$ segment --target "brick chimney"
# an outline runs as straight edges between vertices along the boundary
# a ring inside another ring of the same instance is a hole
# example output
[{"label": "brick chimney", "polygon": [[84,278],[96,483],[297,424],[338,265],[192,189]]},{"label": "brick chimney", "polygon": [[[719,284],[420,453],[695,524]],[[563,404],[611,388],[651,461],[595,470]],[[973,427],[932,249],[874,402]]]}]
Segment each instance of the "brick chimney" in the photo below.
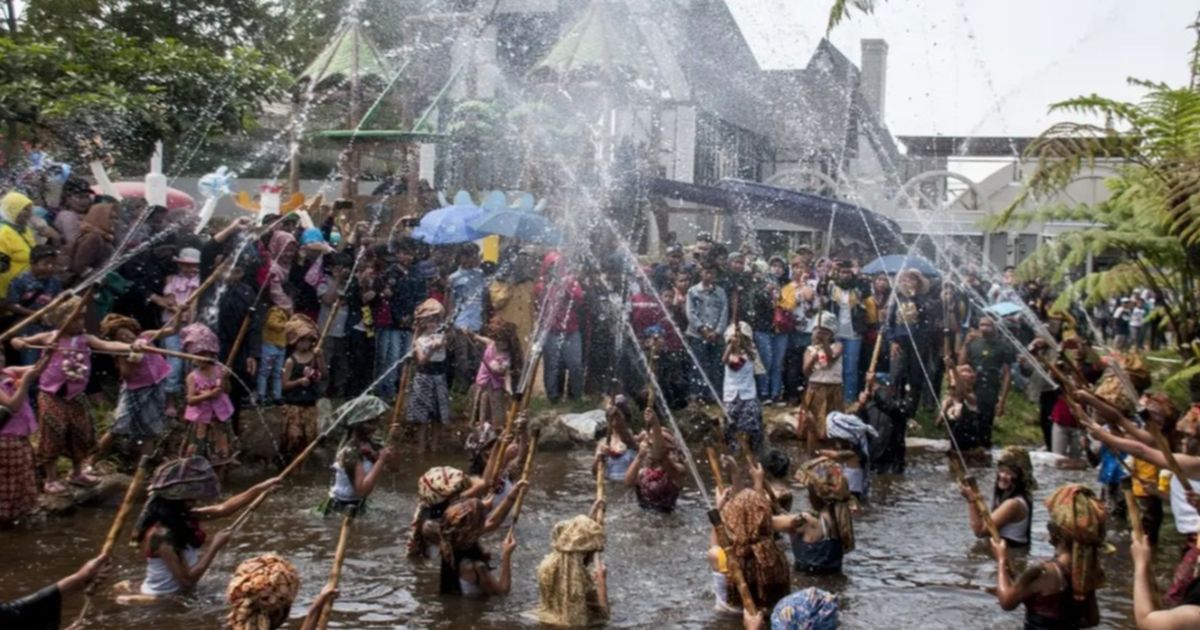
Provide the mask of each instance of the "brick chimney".
[{"label": "brick chimney", "polygon": [[861,62],[860,87],[866,100],[877,114],[879,120],[882,124],[885,119],[886,85],[887,81],[887,61],[888,45],[884,39],[862,39],[861,44]]}]

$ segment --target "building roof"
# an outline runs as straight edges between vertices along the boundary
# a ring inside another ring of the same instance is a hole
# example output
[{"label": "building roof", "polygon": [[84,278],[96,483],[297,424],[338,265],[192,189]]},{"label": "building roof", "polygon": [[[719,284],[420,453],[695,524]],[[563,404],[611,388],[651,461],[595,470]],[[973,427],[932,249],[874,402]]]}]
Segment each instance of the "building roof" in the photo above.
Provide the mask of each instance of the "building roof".
[{"label": "building roof", "polygon": [[1021,155],[1034,138],[1028,137],[964,136],[899,136],[899,140],[904,144],[909,156],[948,157],[1016,157]]}]

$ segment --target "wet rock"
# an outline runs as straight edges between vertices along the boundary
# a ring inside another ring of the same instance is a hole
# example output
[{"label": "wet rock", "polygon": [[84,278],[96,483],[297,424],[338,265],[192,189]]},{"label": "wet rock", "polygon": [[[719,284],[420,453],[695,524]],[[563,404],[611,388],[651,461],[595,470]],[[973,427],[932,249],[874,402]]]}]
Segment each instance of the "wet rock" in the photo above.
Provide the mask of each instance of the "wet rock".
[{"label": "wet rock", "polygon": [[538,444],[538,450],[568,450],[574,447],[575,443],[568,428],[559,417],[550,415],[531,418],[530,429],[539,431]]},{"label": "wet rock", "polygon": [[70,493],[59,495],[49,495],[43,494],[39,497],[41,509],[49,515],[68,515],[72,513],[79,507],[115,507],[119,505],[131,481],[131,476],[114,472],[114,474],[102,476],[99,485],[84,488],[69,485]]},{"label": "wet rock", "polygon": [[796,429],[796,421],[794,413],[787,411],[782,411],[764,415],[764,431],[771,441],[787,441],[799,439]]},{"label": "wet rock", "polygon": [[606,415],[604,409],[590,411],[580,414],[570,414],[562,416],[558,419],[575,443],[589,445],[594,444],[598,436],[603,434],[607,430]]}]

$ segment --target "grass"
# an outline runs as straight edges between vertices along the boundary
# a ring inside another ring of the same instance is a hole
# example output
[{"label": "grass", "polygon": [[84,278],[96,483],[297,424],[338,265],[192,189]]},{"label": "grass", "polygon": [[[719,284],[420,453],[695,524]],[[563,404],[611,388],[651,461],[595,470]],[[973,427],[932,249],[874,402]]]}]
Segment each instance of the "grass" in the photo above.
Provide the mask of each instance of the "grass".
[{"label": "grass", "polygon": [[[996,419],[993,436],[994,443],[1002,445],[1012,445],[1035,446],[1043,444],[1043,438],[1038,421],[1038,411],[1036,403],[1029,401],[1023,392],[1013,390],[1009,395],[1004,415]],[[942,439],[947,437],[945,429],[934,424],[935,415],[932,409],[920,409],[915,419],[919,429],[908,432],[911,437]]]}]

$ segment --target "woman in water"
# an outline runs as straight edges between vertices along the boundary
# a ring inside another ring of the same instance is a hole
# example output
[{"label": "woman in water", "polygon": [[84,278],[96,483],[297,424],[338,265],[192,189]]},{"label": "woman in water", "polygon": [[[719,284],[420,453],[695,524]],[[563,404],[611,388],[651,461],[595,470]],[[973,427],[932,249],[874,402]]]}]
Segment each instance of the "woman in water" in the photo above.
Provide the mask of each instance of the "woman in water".
[{"label": "woman in water", "polygon": [[647,429],[640,437],[637,454],[625,474],[625,485],[635,489],[639,505],[644,509],[668,513],[673,510],[680,494],[681,484],[686,468],[673,442],[664,433],[653,408],[647,408],[644,413]]},{"label": "woman in water", "polygon": [[[1036,488],[1036,481],[1033,476],[1030,456],[1024,448],[1011,446],[1004,449],[999,457],[991,506],[990,517],[1008,547],[1029,547],[1032,524],[1032,493]],[[959,489],[967,500],[971,527],[977,537],[987,537],[989,533],[978,507],[980,502],[975,490],[964,482]]]},{"label": "woman in water", "polygon": [[552,551],[542,560],[537,573],[540,601],[537,620],[544,624],[559,626],[580,627],[602,624],[609,619],[610,613],[607,592],[606,568],[597,553],[604,550],[606,540],[602,512],[605,504],[598,499],[594,504],[590,515],[580,515],[556,524],[551,533]]},{"label": "woman in water", "polygon": [[841,573],[843,556],[854,549],[855,541],[851,511],[852,494],[843,467],[832,459],[819,458],[806,464],[797,474],[797,480],[808,489],[809,502],[813,511],[798,513],[799,524],[791,538],[794,566],[797,571],[810,575],[831,574]]},{"label": "woman in water", "polygon": [[1055,551],[1053,558],[1030,567],[1014,581],[1011,576],[1006,543],[1003,539],[991,543],[998,562],[996,595],[1003,610],[1012,610],[1023,603],[1026,607],[1025,628],[1029,630],[1094,627],[1099,624],[1099,613],[1095,590],[1103,583],[1103,574],[1099,565],[1099,554],[1104,543],[1107,512],[1089,488],[1079,484],[1067,484],[1057,489],[1045,502],[1051,516],[1047,526]]},{"label": "woman in water", "polygon": [[268,479],[216,505],[197,507],[196,503],[216,500],[220,493],[220,482],[208,460],[195,456],[168,461],[155,471],[148,485],[149,498],[135,524],[133,540],[147,559],[146,577],[136,591],[128,581],[117,585],[118,601],[122,603],[143,603],[192,589],[208,570],[217,554],[231,539],[233,531],[228,529],[218,532],[206,547],[207,535],[200,525],[201,521],[229,516],[240,510],[262,494],[276,488],[282,480],[277,477]]},{"label": "woman in water", "polygon": [[[507,594],[511,587],[511,564],[512,554],[516,547],[516,540],[511,531],[504,542],[501,557],[501,569],[499,577],[493,576],[490,566],[491,556],[483,550],[480,541],[483,535],[499,528],[515,501],[518,492],[512,492],[494,509],[484,500],[470,498],[459,501],[447,509],[441,523],[440,542],[441,563],[440,590],[442,594],[454,594],[472,596]],[[515,488],[519,488],[527,482],[519,481]]]},{"label": "woman in water", "polygon": [[373,439],[378,415],[370,420],[351,425],[348,440],[338,449],[333,466],[334,480],[329,492],[329,498],[320,510],[323,514],[336,513],[341,514],[360,511],[392,457],[393,451],[390,445],[380,449]]}]

